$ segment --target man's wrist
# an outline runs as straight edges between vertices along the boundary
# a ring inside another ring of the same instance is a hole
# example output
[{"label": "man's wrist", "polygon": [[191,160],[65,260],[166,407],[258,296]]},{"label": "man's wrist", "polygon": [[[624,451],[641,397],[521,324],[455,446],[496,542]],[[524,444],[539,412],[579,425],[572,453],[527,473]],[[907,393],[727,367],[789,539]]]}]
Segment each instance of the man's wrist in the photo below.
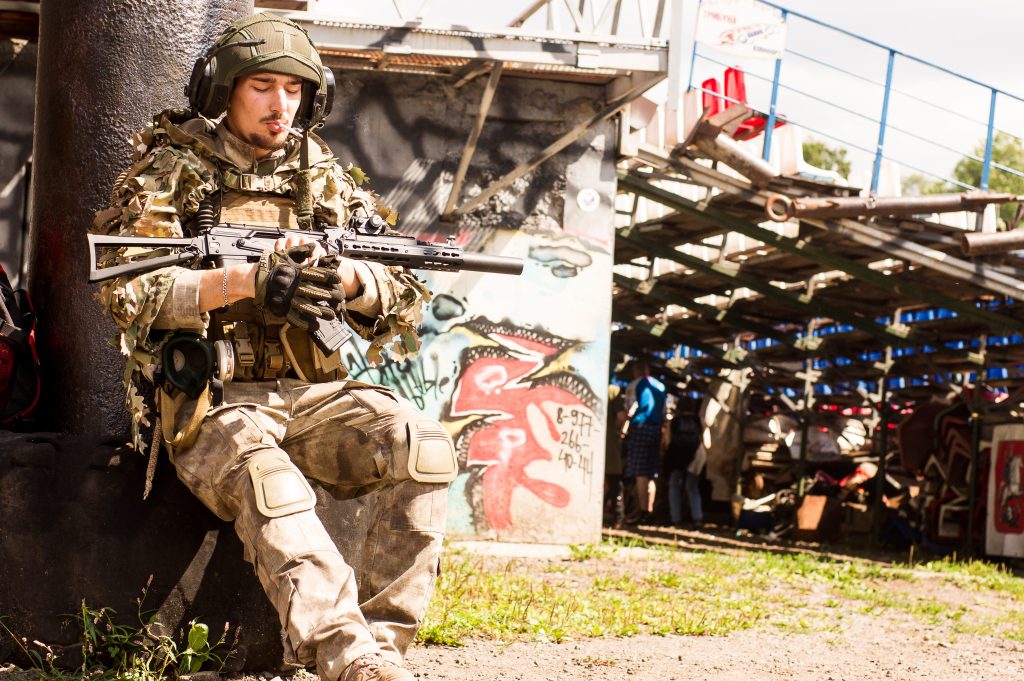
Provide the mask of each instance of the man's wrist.
[{"label": "man's wrist", "polygon": [[362,295],[363,291],[363,286],[361,281],[356,272],[356,267],[353,261],[343,258],[338,268],[338,272],[341,279],[341,283],[344,289],[347,300],[352,300]]},{"label": "man's wrist", "polygon": [[255,280],[258,267],[258,263],[249,263],[240,265],[233,265],[228,267],[228,285],[229,295],[232,300],[239,300],[254,297],[256,284]]}]

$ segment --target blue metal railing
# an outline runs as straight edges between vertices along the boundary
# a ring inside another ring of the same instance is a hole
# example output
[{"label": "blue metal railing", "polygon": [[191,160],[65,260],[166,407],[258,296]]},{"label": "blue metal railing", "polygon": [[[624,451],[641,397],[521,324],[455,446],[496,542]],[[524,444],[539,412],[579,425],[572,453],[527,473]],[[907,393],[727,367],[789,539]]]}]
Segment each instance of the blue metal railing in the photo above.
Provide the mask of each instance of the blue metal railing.
[{"label": "blue metal railing", "polygon": [[[765,0],[760,3],[778,9],[784,22],[792,29],[791,19],[795,18],[852,39],[862,44],[883,51],[886,58],[885,81],[873,79],[804,53],[787,50],[784,56],[775,60],[772,78],[768,78],[752,73],[746,75],[772,84],[766,108],[767,117],[762,150],[763,159],[768,160],[772,151],[773,131],[779,115],[777,109],[781,91],[805,96],[816,102],[878,125],[875,148],[871,149],[816,128],[828,126],[813,126],[789,116],[785,117],[786,122],[873,156],[870,189],[877,193],[883,160],[890,160],[912,170],[937,178],[941,181],[967,189],[976,187],[940,173],[923,169],[920,164],[894,157],[886,152],[886,133],[891,130],[939,150],[953,153],[981,164],[979,188],[989,188],[993,170],[1024,179],[1024,169],[1015,168],[993,161],[993,143],[997,132],[1020,138],[996,127],[998,104],[1003,98],[1024,104],[1024,98],[831,24]],[[781,80],[783,58],[793,56],[821,66],[835,72],[882,88],[881,112],[877,118],[803,91]],[[988,94],[988,115],[986,120],[978,120],[952,109],[916,96],[894,86],[897,58],[920,65],[956,79],[960,82],[983,88]],[[890,123],[891,97],[894,93],[979,126],[985,130],[983,156],[964,151]],[[692,50],[689,83],[690,89],[720,97],[726,102],[737,101],[695,85],[694,80],[698,61],[726,65],[699,50],[695,39]]]}]

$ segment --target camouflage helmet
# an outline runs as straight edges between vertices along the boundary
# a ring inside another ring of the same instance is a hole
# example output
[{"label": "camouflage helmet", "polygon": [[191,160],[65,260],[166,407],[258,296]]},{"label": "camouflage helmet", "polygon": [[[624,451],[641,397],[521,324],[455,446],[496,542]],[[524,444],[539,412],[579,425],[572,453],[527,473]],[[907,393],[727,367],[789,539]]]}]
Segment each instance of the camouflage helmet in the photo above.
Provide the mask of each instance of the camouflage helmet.
[{"label": "camouflage helmet", "polygon": [[302,99],[296,119],[298,124],[317,125],[329,114],[333,99],[334,83],[333,73],[324,67],[320,57],[307,32],[299,24],[269,12],[260,12],[233,23],[221,34],[203,57],[197,60],[185,93],[194,112],[210,118],[217,118],[226,110],[232,88],[237,77],[251,72],[271,72],[297,76],[309,84],[303,86]]}]

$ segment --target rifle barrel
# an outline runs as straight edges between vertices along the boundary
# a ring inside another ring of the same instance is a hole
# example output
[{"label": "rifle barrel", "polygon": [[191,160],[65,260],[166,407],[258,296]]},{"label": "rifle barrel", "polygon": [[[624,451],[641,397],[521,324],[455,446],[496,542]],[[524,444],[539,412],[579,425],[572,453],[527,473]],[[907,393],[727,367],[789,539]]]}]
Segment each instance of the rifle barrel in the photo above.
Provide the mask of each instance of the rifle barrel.
[{"label": "rifle barrel", "polygon": [[520,275],[525,267],[522,259],[518,258],[472,253],[464,253],[462,257],[462,269],[464,270],[516,275]]}]

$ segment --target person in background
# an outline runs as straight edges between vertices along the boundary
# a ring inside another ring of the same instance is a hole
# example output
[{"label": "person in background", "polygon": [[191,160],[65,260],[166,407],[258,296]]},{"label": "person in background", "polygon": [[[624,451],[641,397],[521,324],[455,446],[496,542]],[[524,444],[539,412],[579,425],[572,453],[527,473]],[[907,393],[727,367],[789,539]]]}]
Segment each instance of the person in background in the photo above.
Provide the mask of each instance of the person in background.
[{"label": "person in background", "polygon": [[603,514],[604,524],[608,526],[616,526],[621,520],[620,502],[623,482],[623,467],[622,456],[624,428],[628,418],[624,399],[619,385],[609,385],[606,431],[604,492]]},{"label": "person in background", "polygon": [[658,380],[650,375],[649,367],[645,362],[635,361],[632,365],[634,401],[629,410],[629,428],[627,436],[627,459],[624,469],[626,477],[634,477],[639,506],[639,511],[624,520],[628,525],[650,522],[654,498],[651,492],[651,483],[657,476],[661,466],[661,444],[667,394],[665,386]]},{"label": "person in background", "polygon": [[690,399],[682,399],[678,406],[670,427],[670,440],[666,456],[670,472],[668,489],[671,523],[678,528],[684,526],[683,513],[683,494],[684,482],[689,503],[691,522],[698,527],[703,521],[702,506],[699,489],[700,468],[695,474],[688,470],[695,464],[696,454],[701,444],[701,428],[694,401]]}]

